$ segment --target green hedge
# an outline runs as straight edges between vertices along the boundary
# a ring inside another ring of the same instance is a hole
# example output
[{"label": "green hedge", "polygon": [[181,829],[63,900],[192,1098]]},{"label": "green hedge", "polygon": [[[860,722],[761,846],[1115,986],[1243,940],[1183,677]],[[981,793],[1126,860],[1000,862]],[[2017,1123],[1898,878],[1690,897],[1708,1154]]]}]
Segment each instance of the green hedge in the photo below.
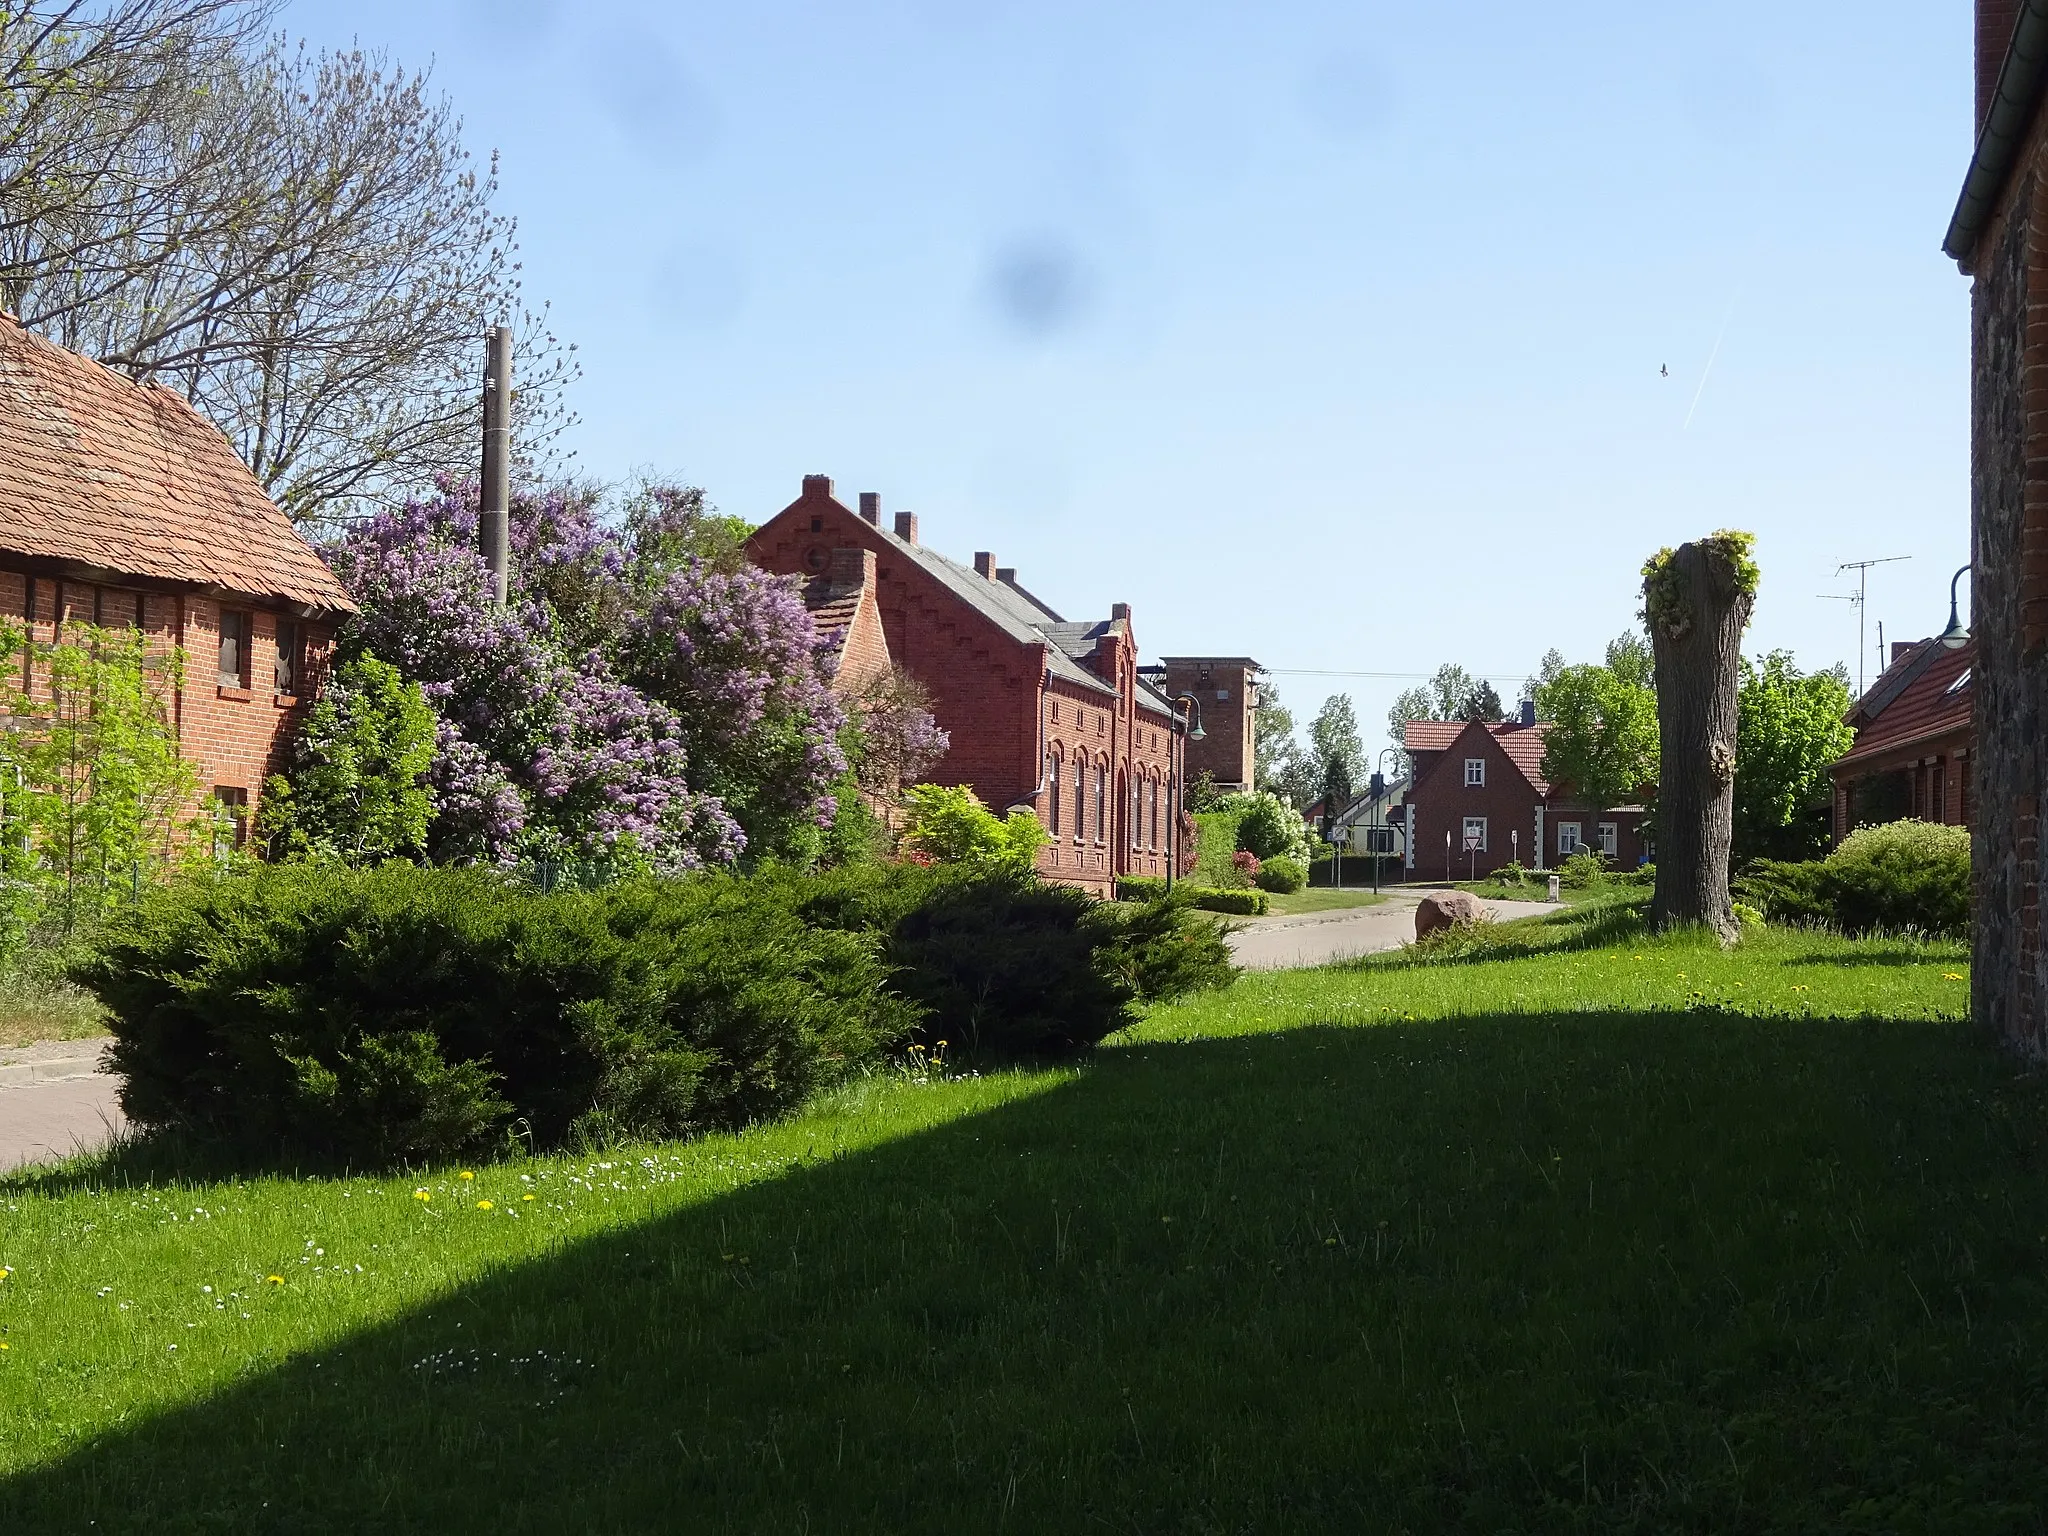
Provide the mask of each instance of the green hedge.
[{"label": "green hedge", "polygon": [[1285,856],[1277,856],[1264,862],[1255,878],[1256,884],[1261,890],[1276,894],[1291,894],[1302,890],[1307,882],[1307,871],[1299,861]]},{"label": "green hedge", "polygon": [[[1221,888],[1182,881],[1173,887],[1174,898],[1196,909],[1232,915],[1266,915],[1269,910],[1269,898],[1264,890],[1237,888]],[[1144,876],[1123,876],[1116,881],[1116,898],[1122,902],[1157,900],[1165,896],[1166,888],[1163,878]]]},{"label": "green hedge", "polygon": [[698,1133],[784,1113],[809,1093],[921,1036],[993,1056],[1073,1052],[1126,1025],[1149,998],[1227,982],[1234,974],[1216,924],[1166,900],[1123,912],[1031,878],[889,865],[814,879],[785,875],[635,881],[595,891],[534,892],[493,873],[387,866],[362,872],[324,863],[209,877],[157,891],[107,928],[73,973],[109,1009],[125,1112],[143,1128],[176,1127],[259,1151],[367,1164],[477,1154],[517,1134],[533,1146]]},{"label": "green hedge", "polygon": [[1851,933],[1915,931],[1958,939],[1967,935],[1971,900],[1970,837],[1965,829],[1916,821],[1903,821],[1856,830],[1824,860],[1793,863],[1759,860],[1736,883],[1736,893],[1774,922],[1820,924]]}]

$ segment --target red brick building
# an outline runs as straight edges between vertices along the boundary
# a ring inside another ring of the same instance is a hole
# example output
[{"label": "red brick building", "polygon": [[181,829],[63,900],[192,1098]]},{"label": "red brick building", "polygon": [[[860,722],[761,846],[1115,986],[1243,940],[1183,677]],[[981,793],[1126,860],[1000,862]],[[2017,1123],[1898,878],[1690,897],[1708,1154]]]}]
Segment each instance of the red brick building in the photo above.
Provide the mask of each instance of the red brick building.
[{"label": "red brick building", "polygon": [[1975,644],[1971,685],[1975,724],[1969,767],[1975,891],[1971,983],[1973,1017],[2029,1056],[2048,1058],[2048,958],[2040,889],[2040,811],[2048,780],[2048,115],[2048,0],[1976,0],[1976,142],[1943,246],[1972,280],[1971,623]]},{"label": "red brick building", "polygon": [[857,694],[863,687],[890,672],[892,663],[879,610],[875,552],[857,547],[832,549],[826,573],[807,579],[800,592],[827,653],[835,691]]},{"label": "red brick building", "polygon": [[[264,492],[223,435],[171,389],[139,384],[27,331],[11,316],[0,316],[0,616],[23,625],[37,643],[55,642],[68,624],[137,628],[155,651],[183,650],[185,683],[173,698],[174,723],[183,753],[198,769],[200,785],[236,811],[243,830],[303,704],[314,691],[338,623],[355,608],[337,580]],[[28,664],[23,680],[31,697],[47,697],[47,682]]]},{"label": "red brick building", "polygon": [[1644,857],[1643,806],[1593,807],[1546,780],[1540,772],[1547,726],[1527,720],[1516,723],[1413,721],[1404,728],[1404,744],[1414,767],[1404,806],[1405,866],[1411,880],[1458,879],[1484,875],[1515,859],[1530,868],[1548,868],[1582,847],[1595,847],[1624,867],[1633,867]]},{"label": "red brick building", "polygon": [[931,692],[935,721],[950,734],[951,748],[930,773],[934,782],[966,785],[999,814],[1016,805],[1033,809],[1052,836],[1039,865],[1044,875],[1106,893],[1119,873],[1164,875],[1170,826],[1169,747],[1173,721],[1166,699],[1137,676],[1137,645],[1127,604],[1116,604],[1106,620],[1068,621],[1021,585],[1014,568],[998,567],[986,551],[965,567],[920,543],[916,515],[901,511],[883,528],[878,496],[863,493],[857,513],[835,499],[829,477],[805,476],[801,496],[763,525],[748,542],[749,554],[763,569],[812,579],[851,569],[853,550],[873,558],[873,590],[889,658]]},{"label": "red brick building", "polygon": [[1893,661],[1847,716],[1857,733],[1853,747],[1830,769],[1834,784],[1833,832],[1837,842],[1856,827],[1908,818],[1967,827],[1973,824],[1972,780],[1974,643],[1953,650],[1929,640],[1893,646]]},{"label": "red brick building", "polygon": [[1164,657],[1158,672],[1161,690],[1170,701],[1187,692],[1198,701],[1205,738],[1186,743],[1185,775],[1190,784],[1207,772],[1220,790],[1247,791],[1255,787],[1256,733],[1259,663],[1246,657]]}]

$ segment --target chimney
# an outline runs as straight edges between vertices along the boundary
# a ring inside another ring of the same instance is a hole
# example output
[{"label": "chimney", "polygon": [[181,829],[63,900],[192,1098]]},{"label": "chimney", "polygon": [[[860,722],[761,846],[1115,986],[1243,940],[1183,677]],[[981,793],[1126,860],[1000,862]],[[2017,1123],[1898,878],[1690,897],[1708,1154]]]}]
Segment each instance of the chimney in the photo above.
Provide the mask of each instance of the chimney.
[{"label": "chimney", "polygon": [[974,554],[974,567],[976,574],[986,580],[996,580],[994,558],[991,552],[981,551]]},{"label": "chimney", "polygon": [[1001,583],[1014,586],[1016,582],[1016,567],[999,567],[996,571],[996,580]]},{"label": "chimney", "polygon": [[1127,623],[1130,619],[1130,605],[1124,601],[1112,604],[1111,615],[1112,621],[1122,621]]},{"label": "chimney", "polygon": [[907,543],[915,546],[918,542],[918,520],[913,512],[899,511],[894,514],[894,532],[897,537]]},{"label": "chimney", "polygon": [[873,551],[858,547],[833,548],[830,559],[829,581],[832,588],[855,589],[873,585],[876,557]]},{"label": "chimney", "polygon": [[878,492],[861,492],[859,498],[859,510],[861,518],[873,525],[879,525],[880,509],[880,497]]},{"label": "chimney", "polygon": [[822,474],[806,474],[802,481],[802,495],[807,498],[814,496],[831,497],[833,486],[830,477]]},{"label": "chimney", "polygon": [[1975,45],[1976,127],[1981,131],[1993,99],[1999,75],[2010,48],[2019,16],[2025,5],[2025,0],[1975,0]]},{"label": "chimney", "polygon": [[1915,649],[1921,642],[1893,642],[1890,647],[1890,660],[1894,665]]},{"label": "chimney", "polygon": [[1520,702],[1519,715],[1519,723],[1524,728],[1531,728],[1537,723],[1535,700],[1525,699]]}]

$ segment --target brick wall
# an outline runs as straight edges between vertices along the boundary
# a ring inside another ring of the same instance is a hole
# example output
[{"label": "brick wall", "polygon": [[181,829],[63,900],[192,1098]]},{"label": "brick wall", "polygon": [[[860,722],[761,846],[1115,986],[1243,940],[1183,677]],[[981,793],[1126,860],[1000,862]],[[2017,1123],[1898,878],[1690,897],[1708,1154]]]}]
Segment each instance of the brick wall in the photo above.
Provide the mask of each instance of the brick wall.
[{"label": "brick wall", "polygon": [[1170,699],[1189,692],[1199,701],[1204,740],[1187,744],[1186,774],[1192,783],[1206,771],[1220,784],[1249,787],[1255,782],[1255,720],[1257,667],[1244,658],[1200,658],[1164,657],[1164,691]]},{"label": "brick wall", "polygon": [[2009,47],[2024,0],[1976,0],[1974,49],[1976,98],[1975,126],[1980,130],[1987,114],[1999,74]]},{"label": "brick wall", "polygon": [[[1621,868],[1634,868],[1644,851],[1640,811],[1593,807],[1561,795],[1541,796],[1489,732],[1480,729],[1464,733],[1448,751],[1414,753],[1415,779],[1407,800],[1414,807],[1412,879],[1422,880],[1466,879],[1470,870],[1482,877],[1517,857],[1526,867],[1555,867],[1560,858],[1560,824],[1577,823],[1583,845],[1598,847],[1600,824],[1612,823],[1616,830],[1616,861]],[[1464,850],[1465,819],[1485,817],[1487,846],[1473,855]],[[1466,760],[1476,758],[1484,763],[1484,784],[1466,784]],[[1542,846],[1539,855],[1539,806]]]},{"label": "brick wall", "polygon": [[[265,778],[275,771],[303,705],[316,690],[332,644],[332,628],[299,622],[306,676],[297,695],[281,696],[275,689],[279,624],[296,621],[274,610],[176,591],[146,591],[0,569],[0,616],[25,623],[34,641],[54,643],[64,623],[140,628],[152,653],[162,655],[181,647],[185,656],[185,682],[171,699],[173,722],[183,755],[194,765],[202,798],[218,788],[241,792],[253,816]],[[220,618],[223,606],[250,615],[253,646],[245,668],[248,687],[225,687],[219,682]],[[24,676],[31,698],[48,699],[48,678],[27,665]]]},{"label": "brick wall", "polygon": [[[837,502],[825,476],[805,476],[803,494],[755,532],[748,544],[749,556],[766,571],[810,576],[827,569],[834,549],[859,547],[875,554],[875,595],[890,658],[930,691],[935,719],[952,743],[929,776],[935,783],[967,785],[998,814],[1018,803],[1029,804],[1050,830],[1054,822],[1048,769],[1059,769],[1057,833],[1040,857],[1046,875],[1106,893],[1118,873],[1165,873],[1163,809],[1158,849],[1150,847],[1146,826],[1132,824],[1157,783],[1163,796],[1167,760],[1166,725],[1136,708],[1136,651],[1127,620],[1087,664],[1105,686],[1100,690],[1048,673],[1049,647],[1041,641],[1023,642],[1002,631],[882,534],[876,521]],[[1074,821],[1076,768],[1088,825],[1078,830]],[[1099,772],[1103,812],[1097,825],[1096,786]],[[981,579],[992,579],[996,569],[989,558]]]}]

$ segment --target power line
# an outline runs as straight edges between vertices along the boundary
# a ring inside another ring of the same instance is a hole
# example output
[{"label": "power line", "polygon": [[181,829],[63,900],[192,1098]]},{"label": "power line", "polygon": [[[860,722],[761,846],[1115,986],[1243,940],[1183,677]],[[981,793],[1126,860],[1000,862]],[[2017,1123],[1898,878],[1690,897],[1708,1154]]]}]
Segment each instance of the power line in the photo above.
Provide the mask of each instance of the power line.
[{"label": "power line", "polygon": [[[1260,670],[1267,675],[1284,676],[1346,678],[1353,679],[1430,681],[1436,676],[1436,672],[1391,672],[1265,667]],[[1494,682],[1513,678],[1519,669],[1504,669],[1496,671],[1472,674],[1480,680]]]}]

